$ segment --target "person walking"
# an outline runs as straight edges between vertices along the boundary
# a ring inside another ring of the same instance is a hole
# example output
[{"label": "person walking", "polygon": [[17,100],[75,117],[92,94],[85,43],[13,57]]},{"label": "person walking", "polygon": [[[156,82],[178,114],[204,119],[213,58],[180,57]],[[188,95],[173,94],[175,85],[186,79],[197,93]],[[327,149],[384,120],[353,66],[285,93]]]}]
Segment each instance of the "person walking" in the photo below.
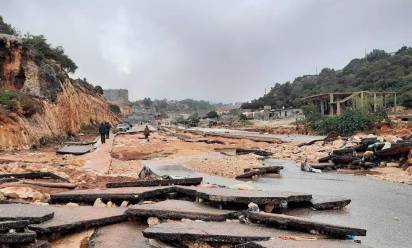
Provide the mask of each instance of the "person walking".
[{"label": "person walking", "polygon": [[107,122],[105,123],[106,131],[106,139],[109,139],[111,126],[109,122]]},{"label": "person walking", "polygon": [[144,130],[144,135],[146,140],[149,141],[150,131],[150,130],[146,124],[146,126]]},{"label": "person walking", "polygon": [[106,131],[106,126],[104,122],[102,122],[99,127],[99,132],[101,139],[101,143],[103,144],[105,143]]}]

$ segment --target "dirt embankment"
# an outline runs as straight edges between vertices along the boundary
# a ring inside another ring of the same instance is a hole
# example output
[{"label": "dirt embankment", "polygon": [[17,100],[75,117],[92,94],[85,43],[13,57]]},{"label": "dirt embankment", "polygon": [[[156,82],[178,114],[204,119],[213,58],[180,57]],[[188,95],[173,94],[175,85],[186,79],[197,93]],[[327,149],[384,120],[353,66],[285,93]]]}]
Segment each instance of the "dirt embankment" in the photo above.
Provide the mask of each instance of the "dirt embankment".
[{"label": "dirt embankment", "polygon": [[49,140],[79,132],[81,126],[95,124],[105,121],[115,122],[116,118],[111,112],[105,100],[95,92],[92,86],[81,80],[72,80],[60,66],[53,61],[41,62],[36,62],[30,52],[23,49],[21,41],[11,36],[0,35],[0,88],[1,94],[13,94],[19,96],[11,101],[3,98],[0,107],[0,150],[7,150],[28,148],[45,142]]}]

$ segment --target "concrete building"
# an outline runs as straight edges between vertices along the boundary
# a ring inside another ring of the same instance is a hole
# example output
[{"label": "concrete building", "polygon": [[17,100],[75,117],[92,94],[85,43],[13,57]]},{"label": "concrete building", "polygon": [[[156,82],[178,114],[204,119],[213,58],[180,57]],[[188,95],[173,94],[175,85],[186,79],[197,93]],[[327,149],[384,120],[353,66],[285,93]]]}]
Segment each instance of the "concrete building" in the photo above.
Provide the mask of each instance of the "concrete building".
[{"label": "concrete building", "polygon": [[128,91],[127,89],[105,89],[104,92],[104,97],[108,102],[116,104],[129,104]]},{"label": "concrete building", "polygon": [[356,109],[361,109],[365,110],[369,112],[375,112],[381,109],[387,110],[393,108],[394,111],[396,111],[397,103],[397,94],[394,92],[380,92],[362,91],[357,92],[337,93],[328,93],[310,96],[301,99],[305,102],[314,104],[321,115],[339,115],[347,110]]}]

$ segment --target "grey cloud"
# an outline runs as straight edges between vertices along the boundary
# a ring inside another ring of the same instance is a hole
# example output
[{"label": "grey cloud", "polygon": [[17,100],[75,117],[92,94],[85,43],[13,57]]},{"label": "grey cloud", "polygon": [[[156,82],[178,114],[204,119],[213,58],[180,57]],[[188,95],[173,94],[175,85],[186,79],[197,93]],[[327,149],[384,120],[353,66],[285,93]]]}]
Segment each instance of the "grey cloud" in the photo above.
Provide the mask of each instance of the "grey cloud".
[{"label": "grey cloud", "polygon": [[246,101],[263,94],[264,90],[279,82],[292,81],[296,76],[315,73],[315,67],[325,67],[342,68],[351,58],[363,56],[365,49],[381,48],[392,51],[403,45],[412,45],[411,14],[412,0],[366,0],[362,1],[352,0],[341,1],[323,0],[278,0],[179,0],[109,1],[94,0],[86,1],[41,0],[35,1],[13,0],[0,0],[0,13],[6,20],[23,31],[38,34],[45,34],[53,45],[62,45],[80,67],[75,76],[84,77],[106,88],[128,88],[133,99],[146,97],[175,99],[192,98],[226,102],[233,101]]}]

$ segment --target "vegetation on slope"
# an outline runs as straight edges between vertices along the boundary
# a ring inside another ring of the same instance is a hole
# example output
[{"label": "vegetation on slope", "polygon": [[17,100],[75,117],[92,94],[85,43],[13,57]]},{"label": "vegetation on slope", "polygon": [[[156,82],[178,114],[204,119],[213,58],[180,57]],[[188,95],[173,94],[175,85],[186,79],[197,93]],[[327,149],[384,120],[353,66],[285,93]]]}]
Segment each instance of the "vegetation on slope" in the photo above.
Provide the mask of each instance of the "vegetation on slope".
[{"label": "vegetation on slope", "polygon": [[337,70],[325,68],[317,75],[302,76],[295,79],[292,83],[288,82],[281,84],[277,83],[269,92],[262,97],[243,104],[241,108],[248,109],[259,109],[266,105],[272,106],[272,108],[293,107],[299,107],[302,105],[300,98],[311,95],[323,93],[336,92],[347,92],[364,90],[373,91],[394,91],[399,93],[399,101],[403,106],[412,107],[412,48],[408,47],[403,47],[393,54],[390,54],[382,50],[374,50],[363,58],[353,60],[341,70]]}]

